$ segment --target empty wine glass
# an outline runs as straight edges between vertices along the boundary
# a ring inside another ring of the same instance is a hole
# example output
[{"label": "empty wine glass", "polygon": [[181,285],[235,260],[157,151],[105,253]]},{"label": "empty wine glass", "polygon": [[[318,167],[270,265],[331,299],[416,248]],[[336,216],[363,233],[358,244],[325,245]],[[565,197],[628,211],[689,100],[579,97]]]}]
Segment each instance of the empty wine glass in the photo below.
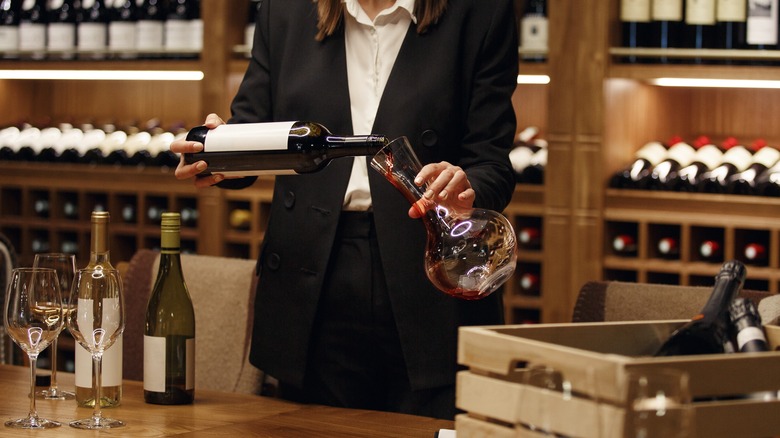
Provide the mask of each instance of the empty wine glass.
[{"label": "empty wine glass", "polygon": [[[41,268],[17,268],[12,271],[11,280],[7,289],[4,318],[5,328],[12,339],[29,357],[31,374],[30,395],[34,394],[37,357],[59,334],[62,328],[63,320],[62,301],[57,273],[53,269]],[[30,429],[43,429],[61,426],[59,422],[38,417],[36,408],[35,397],[31,395],[28,417],[4,422],[7,427]]]},{"label": "empty wine glass", "polygon": [[102,356],[105,350],[112,346],[125,328],[124,303],[121,278],[117,270],[98,267],[78,270],[72,287],[70,301],[75,307],[66,317],[67,326],[76,341],[91,353],[93,361],[93,373],[94,409],[91,417],[70,422],[70,426],[82,429],[105,429],[123,426],[125,422],[101,416],[101,392],[102,380],[101,376]]},{"label": "empty wine glass", "polygon": [[524,402],[522,406],[528,420],[525,426],[529,429],[540,435],[554,435],[552,424],[552,418],[555,413],[551,401],[552,393],[558,393],[565,399],[570,399],[572,395],[570,382],[566,380],[561,372],[553,367],[546,365],[533,365],[527,369],[524,375],[524,385],[541,389],[541,398],[532,402]]},{"label": "empty wine glass", "polygon": [[647,438],[654,437],[683,438],[693,435],[693,410],[690,404],[692,400],[689,388],[689,378],[687,373],[676,369],[665,368],[661,369],[632,371],[627,374],[625,383],[626,405],[625,431],[624,436],[634,438]]},{"label": "empty wine glass", "polygon": [[445,293],[462,299],[473,300],[484,298],[499,288],[514,272],[516,264],[516,237],[512,226],[506,217],[495,211],[477,208],[467,209],[443,202],[436,203],[424,197],[428,185],[417,186],[414,181],[422,166],[406,137],[400,137],[387,145],[371,159],[371,167],[386,177],[422,215],[422,220],[426,227],[427,237],[425,256],[425,266],[427,275],[432,284]]},{"label": "empty wine glass", "polygon": [[[60,285],[60,289],[63,301],[63,309],[66,314],[70,307],[69,304],[70,289],[76,269],[75,264],[75,256],[72,254],[58,253],[39,253],[34,256],[33,267],[50,268],[55,270],[58,274]],[[59,400],[74,399],[76,395],[72,392],[58,389],[57,378],[57,370],[58,336],[51,342],[51,376],[49,388],[36,392],[36,396],[46,399]]]}]

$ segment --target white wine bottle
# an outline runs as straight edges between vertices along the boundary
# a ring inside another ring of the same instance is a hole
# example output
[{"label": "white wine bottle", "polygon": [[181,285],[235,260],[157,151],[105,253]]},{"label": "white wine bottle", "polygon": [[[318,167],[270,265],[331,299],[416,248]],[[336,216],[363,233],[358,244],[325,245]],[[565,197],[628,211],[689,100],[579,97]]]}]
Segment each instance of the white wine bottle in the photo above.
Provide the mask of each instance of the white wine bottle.
[{"label": "white wine bottle", "polygon": [[158,274],[147,306],[144,336],[144,399],[147,403],[168,405],[193,403],[195,384],[195,316],[193,306],[182,271],[180,256],[180,234],[181,218],[179,213],[167,212],[162,214],[161,231],[161,253]]},{"label": "white wine bottle", "polygon": [[[122,355],[123,345],[121,334],[117,341],[104,352],[102,359],[102,382],[100,407],[114,407],[120,405],[122,394]],[[113,269],[110,260],[108,232],[108,226],[110,219],[109,213],[104,211],[93,211],[91,215],[91,234],[90,259],[86,268],[102,267],[106,269]],[[83,347],[77,344],[75,348],[75,372],[76,400],[78,405],[82,407],[94,407],[95,402],[92,386],[92,361],[91,354]]]},{"label": "white wine bottle", "polygon": [[202,152],[185,155],[185,162],[191,164],[200,160],[206,161],[209,167],[204,173],[219,173],[227,175],[248,176],[252,175],[310,173],[323,169],[333,158],[364,155],[373,155],[390,142],[386,137],[378,135],[348,136],[335,136],[325,127],[318,123],[297,121],[295,122],[280,122],[221,125],[210,130],[204,126],[195,127],[188,132],[187,140],[200,142],[204,147]]}]

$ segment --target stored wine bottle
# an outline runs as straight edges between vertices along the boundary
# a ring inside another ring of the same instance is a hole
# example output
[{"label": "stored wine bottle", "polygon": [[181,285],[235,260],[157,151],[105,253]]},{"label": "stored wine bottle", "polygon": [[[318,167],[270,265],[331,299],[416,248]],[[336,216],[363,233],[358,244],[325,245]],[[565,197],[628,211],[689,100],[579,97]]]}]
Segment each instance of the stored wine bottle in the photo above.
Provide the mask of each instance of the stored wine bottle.
[{"label": "stored wine bottle", "polygon": [[[651,6],[651,0],[621,0],[620,14],[622,45],[623,47],[633,49],[647,46],[650,28]],[[626,62],[633,63],[640,62],[641,58],[631,55],[622,59]]]},{"label": "stored wine bottle", "polygon": [[521,293],[524,295],[538,296],[540,292],[540,282],[539,277],[536,273],[526,272],[521,275],[519,285],[520,285]]},{"label": "stored wine bottle", "polygon": [[136,49],[138,11],[136,0],[116,0],[114,6],[111,10],[111,18],[108,27],[108,47],[117,57],[128,59],[133,58],[137,56]]},{"label": "stored wine bottle", "polygon": [[169,57],[184,58],[197,57],[197,52],[202,45],[202,30],[199,30],[199,23],[203,23],[200,19],[199,4],[192,0],[170,0],[164,25],[164,47]]},{"label": "stored wine bottle", "polygon": [[729,312],[733,333],[736,343],[736,351],[743,352],[757,352],[770,351],[769,347],[758,310],[754,303],[748,299],[742,298],[736,298],[729,307]]},{"label": "stored wine bottle", "polygon": [[696,191],[702,175],[708,171],[713,169],[722,163],[723,152],[716,146],[712,144],[707,136],[699,136],[693,143],[694,147],[696,151],[690,164],[677,170],[671,169],[667,178],[668,182],[666,188],[672,191],[679,191],[692,192]]},{"label": "stored wine bottle", "polygon": [[198,141],[205,146],[202,152],[184,155],[186,163],[191,164],[200,160],[206,161],[209,167],[205,173],[219,173],[227,175],[247,175],[309,173],[320,170],[329,164],[332,159],[350,156],[373,155],[388,143],[387,137],[376,135],[352,136],[335,136],[325,127],[316,122],[281,122],[223,125],[211,130],[203,126],[193,128],[188,132],[187,141]]},{"label": "stored wine bottle", "polygon": [[63,132],[57,127],[50,126],[40,130],[40,136],[36,142],[32,143],[33,149],[36,155],[35,160],[41,162],[53,162],[57,161],[58,155],[55,145],[59,140]]},{"label": "stored wine bottle", "polygon": [[526,128],[517,134],[515,142],[512,149],[509,154],[509,158],[515,174],[515,179],[517,183],[523,183],[523,172],[531,163],[533,155],[542,147],[546,146],[533,141],[539,133],[538,128],[532,126]]},{"label": "stored wine bottle", "polygon": [[706,261],[717,260],[722,256],[722,243],[716,240],[708,239],[702,242],[699,247],[699,254],[702,259]]},{"label": "stored wine bottle", "polygon": [[16,153],[19,137],[21,133],[20,129],[16,126],[9,126],[0,130],[0,161],[14,161],[16,158]]},{"label": "stored wine bottle", "polygon": [[538,227],[532,226],[524,226],[519,229],[518,234],[518,239],[520,246],[526,249],[539,249],[541,245],[541,231]]},{"label": "stored wine bottle", "polygon": [[673,333],[656,352],[655,356],[669,356],[703,354],[717,354],[725,352],[727,347],[730,343],[730,336],[728,314],[729,305],[736,298],[744,283],[746,272],[745,266],[739,261],[733,260],[724,263],[716,276],[712,292],[701,312]]},{"label": "stored wine bottle", "polygon": [[51,0],[49,4],[49,16],[47,30],[47,48],[50,57],[64,59],[73,59],[76,47],[76,24],[77,12],[74,4],[74,0]]},{"label": "stored wine bottle", "polygon": [[76,163],[80,161],[81,153],[81,146],[83,145],[84,135],[83,131],[79,128],[69,127],[71,128],[64,129],[55,147],[55,151],[57,152],[59,162],[68,163]]},{"label": "stored wine bottle", "polygon": [[44,198],[38,198],[33,203],[33,210],[36,216],[46,218],[50,217],[50,204],[48,199]]},{"label": "stored wine bottle", "polygon": [[[716,0],[686,0],[685,13],[686,32],[685,43],[686,47],[694,49],[710,49],[715,47],[716,4]],[[704,59],[696,55],[692,60],[695,63],[703,63]]]},{"label": "stored wine bottle", "polygon": [[664,237],[659,239],[657,245],[658,254],[663,258],[679,258],[679,249],[678,240],[673,237]]},{"label": "stored wine bottle", "polygon": [[64,217],[68,219],[78,219],[79,213],[78,204],[75,199],[68,199],[63,202],[62,209]]},{"label": "stored wine bottle", "polygon": [[526,62],[545,62],[548,48],[548,31],[547,0],[527,0],[522,14],[520,20],[520,27],[521,59]]},{"label": "stored wine bottle", "polygon": [[780,151],[771,147],[766,147],[765,143],[759,143],[758,145],[754,144],[754,151],[750,165],[744,170],[729,176],[727,183],[726,192],[731,194],[754,195],[758,195],[758,189],[757,185],[758,177],[777,163],[780,158]]},{"label": "stored wine bottle", "polygon": [[[649,46],[664,49],[674,48],[682,46],[682,35],[684,27],[683,0],[653,0],[651,10],[650,39]],[[671,58],[664,56],[660,56],[657,62],[666,63],[671,62]]]},{"label": "stored wine bottle", "polygon": [[[759,50],[775,50],[779,41],[778,17],[780,6],[780,0],[763,0],[759,2],[750,2],[747,13],[747,21],[746,40],[748,49]],[[751,63],[758,65],[766,65],[771,64],[771,62],[759,59]]]},{"label": "stored wine bottle", "polygon": [[165,6],[162,0],[143,0],[139,7],[136,38],[136,47],[139,52],[142,52],[144,57],[153,58],[159,57],[159,50],[163,47],[164,41],[164,24],[166,11]]},{"label": "stored wine bottle", "polygon": [[775,197],[780,196],[780,161],[765,171],[757,177],[756,186],[756,194],[762,196],[771,196]]},{"label": "stored wine bottle", "polygon": [[696,151],[692,146],[681,140],[676,140],[666,152],[666,158],[658,164],[654,166],[647,179],[645,185],[646,188],[652,190],[671,190],[675,182],[674,176],[679,170],[688,166],[692,163],[696,153]]},{"label": "stored wine bottle", "polygon": [[721,164],[717,167],[703,174],[698,186],[698,191],[709,193],[726,193],[728,180],[732,175],[746,170],[752,159],[752,154],[747,148],[741,145],[736,145],[729,148],[723,155]]},{"label": "stored wine bottle", "polygon": [[531,156],[529,163],[523,171],[521,177],[521,181],[528,184],[534,184],[538,185],[544,183],[545,168],[547,163],[548,149],[544,147],[541,148]]},{"label": "stored wine bottle", "polygon": [[717,15],[716,20],[716,47],[722,49],[744,49],[746,44],[747,10],[747,3],[743,0],[718,0],[716,10]]},{"label": "stored wine bottle", "polygon": [[104,59],[108,41],[108,31],[109,11],[105,4],[105,0],[82,0],[81,4],[81,8],[78,15],[77,32],[77,46],[79,50],[81,58],[88,59]]},{"label": "stored wine bottle", "polygon": [[0,57],[5,58],[15,58],[19,55],[16,53],[19,49],[19,27],[21,12],[21,0],[0,0]]},{"label": "stored wine bottle", "polygon": [[667,149],[659,142],[654,141],[646,144],[636,152],[634,162],[615,174],[610,181],[610,187],[614,188],[629,189],[634,189],[643,188],[644,181],[649,175],[654,167],[664,159],[666,155]]},{"label": "stored wine bottle", "polygon": [[198,210],[192,207],[183,207],[180,213],[182,226],[189,227],[196,227],[199,215]]},{"label": "stored wine bottle", "polygon": [[757,242],[752,242],[745,245],[743,251],[743,255],[746,263],[755,264],[762,264],[766,261],[767,255],[766,247],[764,244]]},{"label": "stored wine bottle", "polygon": [[627,234],[619,234],[613,239],[612,243],[612,247],[615,254],[623,256],[635,256],[637,252],[636,240],[633,235]]},{"label": "stored wine bottle", "polygon": [[163,214],[161,225],[161,250],[158,274],[147,306],[144,336],[144,399],[147,403],[168,405],[193,403],[195,384],[195,316],[193,306],[182,271],[180,256],[180,213],[167,212]]},{"label": "stored wine bottle", "polygon": [[[104,352],[102,359],[102,383],[100,407],[112,407],[120,405],[122,394],[122,354],[123,344],[121,334],[117,341]],[[109,212],[102,211],[93,211],[91,215],[91,237],[89,262],[86,268],[93,268],[113,269],[110,259],[108,225],[110,220]],[[75,371],[76,401],[79,406],[86,407],[94,407],[95,400],[92,388],[93,374],[91,354],[79,344],[75,346]]]},{"label": "stored wine bottle", "polygon": [[47,45],[46,40],[48,18],[47,9],[47,0],[24,0],[21,13],[19,27],[19,48],[25,55],[29,56],[33,59],[44,59]]}]

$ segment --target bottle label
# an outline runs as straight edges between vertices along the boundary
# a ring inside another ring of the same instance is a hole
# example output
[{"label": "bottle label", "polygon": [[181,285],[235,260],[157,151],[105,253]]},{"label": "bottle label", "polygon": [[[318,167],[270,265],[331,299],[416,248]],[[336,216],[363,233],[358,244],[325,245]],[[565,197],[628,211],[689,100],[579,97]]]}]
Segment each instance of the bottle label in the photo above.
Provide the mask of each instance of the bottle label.
[{"label": "bottle label", "polygon": [[686,23],[690,25],[714,25],[716,17],[715,8],[715,0],[686,0]]},{"label": "bottle label", "polygon": [[778,0],[771,0],[759,2],[750,2],[747,19],[747,33],[746,37],[748,44],[757,45],[772,45],[777,44],[778,38],[778,26],[777,22],[778,12]]},{"label": "bottle label", "polygon": [[709,169],[713,169],[722,163],[723,154],[716,146],[712,145],[707,145],[700,148],[696,153],[695,161],[701,162],[703,164]]},{"label": "bottle label", "polygon": [[732,164],[738,172],[740,172],[748,168],[752,161],[752,155],[746,148],[739,146],[735,146],[730,149],[724,154],[723,158],[723,162]]},{"label": "bottle label", "polygon": [[48,26],[48,49],[53,50],[71,50],[75,48],[76,26],[72,23],[50,23]]},{"label": "bottle label", "polygon": [[683,21],[683,0],[654,0],[652,6],[652,18],[656,21]]},{"label": "bottle label", "polygon": [[159,50],[163,44],[163,21],[142,20],[137,22],[137,49],[142,50]]},{"label": "bottle label", "polygon": [[748,343],[754,341],[760,341],[766,343],[766,338],[763,332],[760,328],[752,326],[748,326],[739,331],[736,338],[738,346],[740,350]]},{"label": "bottle label", "polygon": [[526,50],[545,51],[548,49],[548,20],[546,17],[538,15],[527,15],[522,18],[521,23],[521,38],[522,48]]},{"label": "bottle label", "polygon": [[650,0],[622,0],[621,5],[621,21],[626,22],[650,22]]},{"label": "bottle label", "polygon": [[[102,374],[102,387],[121,386],[122,382],[122,354],[123,346],[122,337],[120,336],[111,347],[103,353],[101,366]],[[93,365],[91,353],[80,344],[76,342],[75,355],[75,386],[85,388],[92,388]]]},{"label": "bottle label", "polygon": [[203,152],[257,151],[287,151],[290,131],[295,122],[274,122],[270,123],[226,124],[217,127],[207,133]]},{"label": "bottle label", "polygon": [[691,146],[685,143],[677,143],[668,150],[667,154],[667,158],[676,161],[679,165],[683,167],[687,166],[692,163],[694,157],[696,152]]},{"label": "bottle label", "polygon": [[77,28],[78,37],[77,40],[78,48],[81,50],[105,50],[107,39],[107,25],[104,23],[80,23]]},{"label": "bottle label", "polygon": [[167,20],[164,25],[164,45],[165,49],[170,51],[183,50],[192,50],[199,46],[195,41],[197,37],[195,34],[196,26],[189,20]]},{"label": "bottle label", "polygon": [[757,151],[753,156],[753,162],[763,165],[765,168],[769,168],[773,166],[780,158],[780,152],[776,149],[769,147],[765,147]]},{"label": "bottle label", "polygon": [[742,0],[718,0],[716,9],[717,13],[717,21],[724,22],[745,22],[747,17],[746,1]]},{"label": "bottle label", "polygon": [[0,51],[15,51],[19,49],[19,35],[18,28],[10,26],[0,26]]},{"label": "bottle label", "polygon": [[122,22],[114,21],[109,24],[109,48],[112,50],[135,50],[136,32],[136,22]]},{"label": "bottle label", "polygon": [[27,51],[34,51],[45,50],[46,46],[46,26],[43,24],[38,24],[26,22],[24,23],[20,23],[19,28],[19,42],[20,50]]},{"label": "bottle label", "polygon": [[644,159],[653,165],[653,166],[659,163],[665,158],[667,150],[661,143],[656,142],[652,142],[647,144],[640,149],[637,153],[636,158]]},{"label": "bottle label", "polygon": [[[154,392],[166,392],[166,371],[167,367],[166,360],[166,337],[161,337],[144,335],[144,368],[143,384],[144,390]],[[195,338],[188,338],[185,342],[185,390],[194,389],[195,385]]]}]

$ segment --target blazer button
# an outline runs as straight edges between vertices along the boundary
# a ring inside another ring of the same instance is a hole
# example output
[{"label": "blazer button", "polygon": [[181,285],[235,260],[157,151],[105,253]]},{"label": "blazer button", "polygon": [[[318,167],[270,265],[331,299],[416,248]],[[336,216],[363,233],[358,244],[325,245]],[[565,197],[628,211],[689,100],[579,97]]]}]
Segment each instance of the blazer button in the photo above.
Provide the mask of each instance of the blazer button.
[{"label": "blazer button", "polygon": [[276,253],[272,253],[270,254],[269,254],[266,261],[266,265],[269,269],[273,271],[277,271],[279,269],[280,265],[280,256]]},{"label": "blazer button", "polygon": [[437,133],[433,130],[427,130],[422,133],[421,138],[421,143],[425,146],[430,148],[437,145],[438,141],[438,137]]},{"label": "blazer button", "polygon": [[290,191],[285,194],[284,201],[284,205],[287,209],[291,209],[295,204],[295,193],[291,191]]}]

